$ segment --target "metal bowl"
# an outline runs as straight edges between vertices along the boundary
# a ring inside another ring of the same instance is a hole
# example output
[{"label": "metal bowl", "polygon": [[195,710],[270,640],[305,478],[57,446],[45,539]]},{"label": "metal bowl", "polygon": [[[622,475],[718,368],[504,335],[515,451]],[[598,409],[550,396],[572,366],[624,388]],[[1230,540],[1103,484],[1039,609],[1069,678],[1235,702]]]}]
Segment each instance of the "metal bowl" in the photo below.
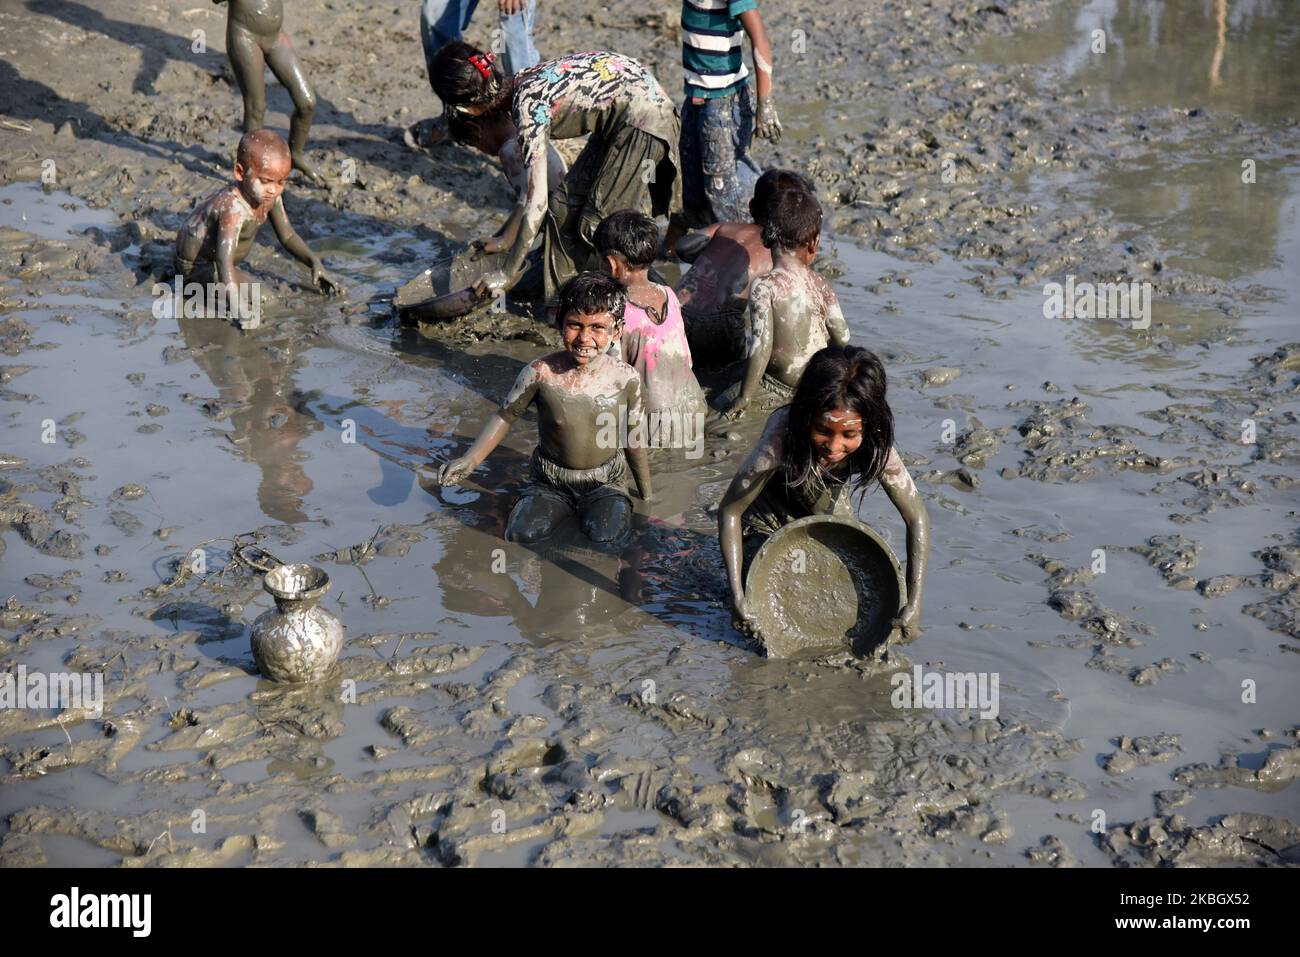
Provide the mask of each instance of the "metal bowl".
[{"label": "metal bowl", "polygon": [[393,305],[403,321],[413,323],[444,320],[466,314],[483,300],[472,293],[471,288],[488,273],[499,267],[507,253],[488,254],[467,250],[436,261],[418,275],[398,288],[394,296]]},{"label": "metal bowl", "polygon": [[829,515],[815,515],[796,520],[769,537],[758,550],[748,570],[745,585],[747,601],[759,624],[760,638],[769,657],[790,658],[848,650],[865,657],[889,638],[892,622],[906,602],[905,574],[887,543],[870,527],[855,519]]}]

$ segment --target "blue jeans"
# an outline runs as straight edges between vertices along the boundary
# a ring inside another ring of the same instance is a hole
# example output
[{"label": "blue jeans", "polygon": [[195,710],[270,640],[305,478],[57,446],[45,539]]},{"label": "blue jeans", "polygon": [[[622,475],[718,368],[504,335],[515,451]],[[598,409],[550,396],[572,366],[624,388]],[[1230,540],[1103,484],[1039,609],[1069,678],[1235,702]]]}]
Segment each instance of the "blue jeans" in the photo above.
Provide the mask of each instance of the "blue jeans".
[{"label": "blue jeans", "polygon": [[[421,35],[427,66],[431,63],[438,50],[447,43],[460,40],[478,5],[478,0],[423,0],[420,19]],[[528,0],[524,10],[511,16],[499,15],[499,25],[493,32],[490,48],[502,56],[504,69],[510,75],[538,63],[540,58],[532,39],[532,34],[537,0]]]},{"label": "blue jeans", "polygon": [[747,222],[751,220],[748,204],[761,171],[748,154],[753,135],[753,110],[748,83],[732,93],[721,97],[706,98],[698,104],[687,96],[681,111],[680,153],[683,179],[683,201],[688,222],[696,228],[721,221]]}]

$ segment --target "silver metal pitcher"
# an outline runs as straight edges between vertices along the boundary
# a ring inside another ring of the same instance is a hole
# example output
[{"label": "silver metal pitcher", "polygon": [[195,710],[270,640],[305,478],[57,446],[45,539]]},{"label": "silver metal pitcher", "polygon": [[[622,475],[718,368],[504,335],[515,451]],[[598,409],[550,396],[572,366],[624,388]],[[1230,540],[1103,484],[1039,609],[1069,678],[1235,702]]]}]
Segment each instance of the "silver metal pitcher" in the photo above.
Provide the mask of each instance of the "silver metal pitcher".
[{"label": "silver metal pitcher", "polygon": [[275,599],[276,608],[261,614],[253,624],[251,638],[252,651],[259,670],[266,677],[276,682],[297,683],[315,681],[326,677],[340,655],[344,637],[344,626],[337,616],[318,605],[332,583],[324,570],[308,563],[280,565],[264,574],[263,588]]}]

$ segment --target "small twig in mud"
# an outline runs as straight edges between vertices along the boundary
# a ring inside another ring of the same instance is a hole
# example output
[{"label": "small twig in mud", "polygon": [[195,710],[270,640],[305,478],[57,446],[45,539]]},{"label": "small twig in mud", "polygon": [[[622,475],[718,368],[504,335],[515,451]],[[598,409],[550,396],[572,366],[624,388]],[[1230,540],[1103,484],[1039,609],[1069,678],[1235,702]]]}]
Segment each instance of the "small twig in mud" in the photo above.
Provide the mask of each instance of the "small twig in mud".
[{"label": "small twig in mud", "polygon": [[399,638],[397,644],[391,657],[392,659],[396,658],[401,646],[405,639],[406,635],[402,634]]}]

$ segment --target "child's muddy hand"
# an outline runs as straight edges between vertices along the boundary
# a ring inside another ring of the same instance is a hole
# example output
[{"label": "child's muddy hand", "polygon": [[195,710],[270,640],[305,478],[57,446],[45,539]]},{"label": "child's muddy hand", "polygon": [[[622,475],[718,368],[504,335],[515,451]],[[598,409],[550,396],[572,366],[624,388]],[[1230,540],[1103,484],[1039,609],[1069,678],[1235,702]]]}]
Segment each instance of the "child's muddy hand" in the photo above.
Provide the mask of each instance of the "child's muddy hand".
[{"label": "child's muddy hand", "polygon": [[916,639],[922,633],[919,621],[920,613],[920,608],[909,603],[897,617],[891,622],[891,627],[899,632],[901,641],[907,643]]},{"label": "child's muddy hand", "polygon": [[457,486],[473,472],[474,465],[467,457],[460,457],[442,466],[438,473],[439,484],[443,486]]},{"label": "child's muddy hand", "polygon": [[732,622],[733,629],[754,640],[760,640],[761,636],[759,624],[750,607],[748,601],[744,598],[738,598],[733,605]]},{"label": "child's muddy hand", "polygon": [[482,254],[488,255],[497,253],[503,250],[505,247],[500,237],[495,236],[491,237],[474,239],[471,243],[472,247]]},{"label": "child's muddy hand", "polygon": [[312,267],[312,281],[319,291],[329,296],[342,295],[344,291],[342,285],[318,263]]},{"label": "child's muddy hand", "polygon": [[722,418],[727,421],[732,422],[739,420],[746,412],[750,401],[746,399],[737,399],[726,411],[722,413]]},{"label": "child's muddy hand", "polygon": [[771,140],[774,144],[780,141],[782,133],[782,127],[775,107],[770,98],[759,101],[755,121],[756,125],[755,133],[758,137]]}]

